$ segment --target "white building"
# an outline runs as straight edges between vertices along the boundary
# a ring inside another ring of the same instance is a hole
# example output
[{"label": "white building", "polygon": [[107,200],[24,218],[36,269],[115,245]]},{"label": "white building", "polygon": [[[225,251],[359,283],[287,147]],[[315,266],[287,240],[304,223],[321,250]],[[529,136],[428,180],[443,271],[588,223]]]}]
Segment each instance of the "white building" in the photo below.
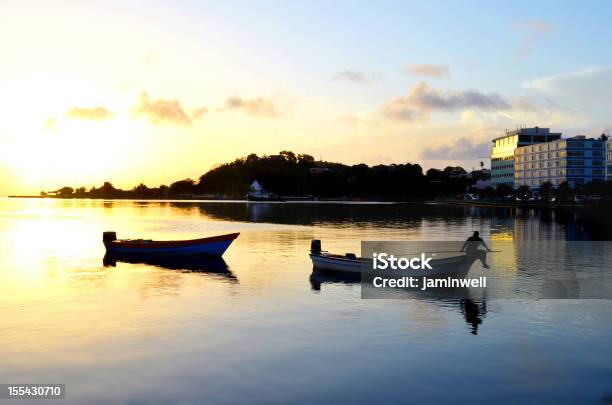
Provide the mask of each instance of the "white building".
[{"label": "white building", "polygon": [[270,195],[267,191],[263,189],[263,186],[259,181],[255,180],[251,183],[249,196],[255,198],[268,198],[271,196]]},{"label": "white building", "polygon": [[526,185],[537,190],[543,182],[550,182],[555,187],[565,182],[572,188],[580,184],[584,184],[596,180],[606,180],[606,139],[587,138],[583,135],[570,138],[516,148],[514,155],[515,169],[515,187]]},{"label": "white building", "polygon": [[491,152],[491,181],[493,188],[501,184],[506,184],[516,188],[515,181],[515,153],[515,149],[522,146],[548,142],[556,140],[561,138],[561,133],[551,133],[549,128],[543,128],[536,127],[532,128],[522,128],[511,131],[506,131],[505,135],[492,140],[494,145]]},{"label": "white building", "polygon": [[612,139],[608,139],[606,142],[607,146],[607,166],[606,179],[608,180],[612,180]]}]

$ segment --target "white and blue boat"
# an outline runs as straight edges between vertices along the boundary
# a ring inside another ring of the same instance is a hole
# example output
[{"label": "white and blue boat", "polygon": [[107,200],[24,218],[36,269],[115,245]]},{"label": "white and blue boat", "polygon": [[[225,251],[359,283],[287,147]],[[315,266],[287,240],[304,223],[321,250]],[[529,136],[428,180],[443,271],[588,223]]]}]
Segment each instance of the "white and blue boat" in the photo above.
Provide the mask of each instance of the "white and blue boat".
[{"label": "white and blue boat", "polygon": [[122,240],[116,239],[116,232],[104,232],[103,237],[103,242],[106,248],[107,253],[117,255],[132,255],[161,257],[204,256],[221,257],[231,244],[239,235],[239,233],[234,233],[197,239],[168,241],[158,241],[143,239],[126,239]]}]

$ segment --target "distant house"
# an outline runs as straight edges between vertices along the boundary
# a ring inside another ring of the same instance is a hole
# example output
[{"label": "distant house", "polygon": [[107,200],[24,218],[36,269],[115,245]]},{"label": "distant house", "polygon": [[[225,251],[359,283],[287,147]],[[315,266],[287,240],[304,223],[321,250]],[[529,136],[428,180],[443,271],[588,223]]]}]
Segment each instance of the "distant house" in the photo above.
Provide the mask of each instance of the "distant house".
[{"label": "distant house", "polygon": [[251,185],[250,188],[252,192],[261,192],[263,189],[263,187],[261,183],[260,183],[256,180],[254,180]]},{"label": "distant house", "polygon": [[270,195],[267,191],[263,189],[263,185],[258,180],[254,180],[251,185],[250,188],[250,193],[249,191],[248,196],[249,198],[258,199],[265,199],[270,197]]}]

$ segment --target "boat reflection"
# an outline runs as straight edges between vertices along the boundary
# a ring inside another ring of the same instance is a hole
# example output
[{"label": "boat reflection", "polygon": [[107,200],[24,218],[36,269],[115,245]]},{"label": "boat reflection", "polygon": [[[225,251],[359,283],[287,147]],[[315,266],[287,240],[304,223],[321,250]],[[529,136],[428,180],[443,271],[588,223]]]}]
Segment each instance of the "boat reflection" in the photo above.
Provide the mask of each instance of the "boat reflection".
[{"label": "boat reflection", "polygon": [[232,273],[224,259],[219,257],[215,257],[197,256],[185,258],[153,257],[148,257],[129,255],[124,255],[107,253],[102,260],[105,267],[116,267],[118,262],[137,264],[144,264],[173,270],[177,270],[218,275],[226,278],[231,281],[238,282],[238,278]]},{"label": "boat reflection", "polygon": [[317,291],[321,291],[322,284],[331,283],[348,284],[356,284],[360,283],[361,279],[361,275],[357,273],[345,273],[329,272],[317,270],[313,270],[311,274],[309,279],[311,286],[312,290]]},{"label": "boat reflection", "polygon": [[[456,289],[444,289],[446,294],[416,294],[412,291],[409,299],[417,299],[440,305],[446,307],[455,308],[458,306],[460,312],[469,326],[469,330],[472,335],[478,335],[478,330],[487,314],[486,300],[467,298],[468,289]],[[339,274],[336,272],[329,272],[313,270],[309,279],[313,291],[321,291],[322,284],[347,284],[345,285],[358,284],[362,281],[359,274]],[[460,294],[455,297],[447,295],[452,292],[457,294],[458,290]]]}]

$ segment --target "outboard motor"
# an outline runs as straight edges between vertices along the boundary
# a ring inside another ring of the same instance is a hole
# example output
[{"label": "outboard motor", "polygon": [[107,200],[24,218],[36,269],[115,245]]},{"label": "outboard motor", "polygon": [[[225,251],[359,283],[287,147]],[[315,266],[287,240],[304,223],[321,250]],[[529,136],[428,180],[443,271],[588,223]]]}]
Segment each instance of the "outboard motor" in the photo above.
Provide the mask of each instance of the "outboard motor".
[{"label": "outboard motor", "polygon": [[103,232],[103,241],[104,245],[106,245],[111,242],[117,240],[117,236],[116,232],[115,232],[109,231],[111,232]]},{"label": "outboard motor", "polygon": [[319,240],[313,239],[315,240],[311,240],[311,253],[320,254],[321,252],[321,241]]}]

